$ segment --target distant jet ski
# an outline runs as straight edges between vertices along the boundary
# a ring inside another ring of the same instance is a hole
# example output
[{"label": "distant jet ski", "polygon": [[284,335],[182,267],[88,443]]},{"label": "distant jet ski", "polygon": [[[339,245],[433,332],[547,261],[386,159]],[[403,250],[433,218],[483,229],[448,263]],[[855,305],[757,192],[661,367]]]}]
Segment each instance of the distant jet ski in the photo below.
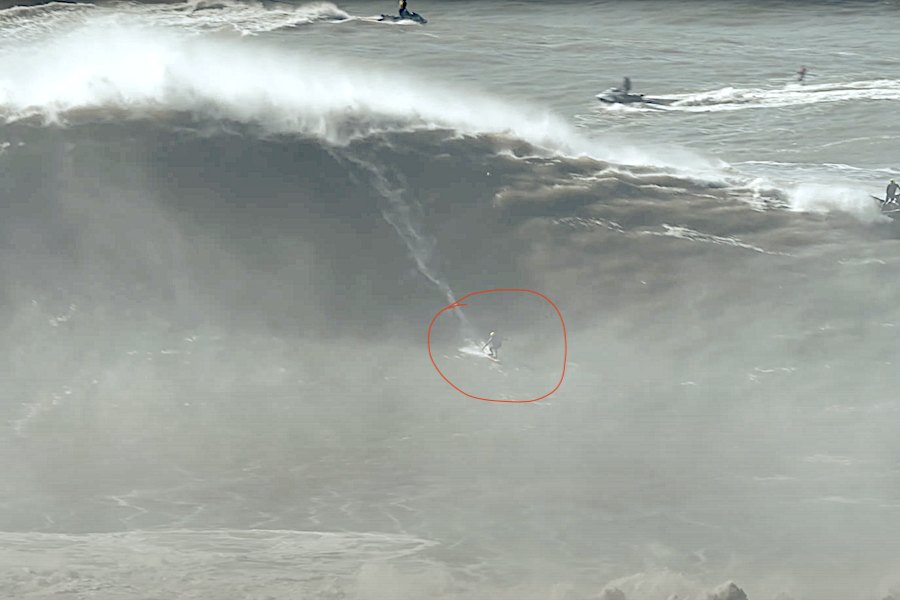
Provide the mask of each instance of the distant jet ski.
[{"label": "distant jet ski", "polygon": [[419,14],[412,12],[407,12],[406,16],[402,17],[398,15],[390,15],[382,14],[378,20],[384,22],[386,21],[391,22],[412,21],[421,24],[426,24],[427,20]]},{"label": "distant jet ski", "polygon": [[655,98],[649,98],[641,94],[635,94],[627,92],[620,88],[611,88],[600,93],[595,97],[602,102],[612,104],[627,104],[638,103],[664,105],[671,104],[674,100],[661,99]]}]

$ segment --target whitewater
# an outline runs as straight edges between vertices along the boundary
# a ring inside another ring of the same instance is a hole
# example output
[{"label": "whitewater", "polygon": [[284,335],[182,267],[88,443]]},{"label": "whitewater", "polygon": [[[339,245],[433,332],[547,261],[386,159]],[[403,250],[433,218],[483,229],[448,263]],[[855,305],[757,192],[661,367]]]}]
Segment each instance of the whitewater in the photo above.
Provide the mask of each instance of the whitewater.
[{"label": "whitewater", "polygon": [[[429,19],[426,26],[376,21],[394,2],[198,2],[29,3],[0,9],[0,325],[4,337],[0,376],[0,596],[12,598],[305,598],[875,600],[900,597],[897,436],[898,224],[874,199],[900,171],[893,157],[899,136],[900,64],[889,44],[894,3],[606,2],[559,4],[419,0],[409,7]],[[638,92],[671,101],[665,106],[609,106],[594,97],[628,75]],[[492,330],[503,334],[499,363],[481,359],[480,347]],[[540,396],[558,384],[558,390],[536,403],[487,403],[462,394],[507,400]],[[432,317],[463,296],[466,305]]]}]

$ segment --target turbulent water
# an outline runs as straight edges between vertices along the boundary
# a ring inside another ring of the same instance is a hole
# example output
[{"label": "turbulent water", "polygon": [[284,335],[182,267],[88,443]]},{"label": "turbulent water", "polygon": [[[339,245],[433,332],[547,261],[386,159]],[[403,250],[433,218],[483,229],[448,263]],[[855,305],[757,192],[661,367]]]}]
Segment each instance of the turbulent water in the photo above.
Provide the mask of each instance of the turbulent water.
[{"label": "turbulent water", "polygon": [[[873,201],[899,172],[900,62],[896,52],[898,2],[517,2],[417,1],[409,7],[430,19],[426,26],[378,23],[371,17],[395,10],[395,2],[223,2],[180,4],[48,4],[0,9],[0,325],[3,336],[0,400],[0,598],[392,599],[705,600],[875,600],[900,596],[900,414],[898,361],[900,226]],[[607,106],[594,97],[626,74],[640,93],[673,101],[666,106]],[[478,345],[494,329],[505,338],[497,364],[480,358]],[[533,289],[558,307],[529,292],[479,293],[431,321],[442,308],[474,291]],[[480,402],[449,386],[434,368],[471,396],[513,401],[553,394],[532,403]]]}]

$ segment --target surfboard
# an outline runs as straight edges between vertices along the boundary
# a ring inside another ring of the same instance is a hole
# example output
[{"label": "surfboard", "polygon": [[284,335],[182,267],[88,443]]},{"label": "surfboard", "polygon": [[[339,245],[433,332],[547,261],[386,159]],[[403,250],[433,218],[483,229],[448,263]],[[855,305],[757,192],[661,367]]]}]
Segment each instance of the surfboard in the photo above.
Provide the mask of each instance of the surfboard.
[{"label": "surfboard", "polygon": [[471,356],[478,358],[486,358],[496,363],[501,363],[499,359],[493,357],[484,350],[478,345],[471,345],[465,346],[458,349],[461,354]]},{"label": "surfboard", "polygon": [[[881,198],[877,196],[869,194],[871,198],[879,202],[879,205],[882,211],[882,213],[887,214],[891,213],[900,212],[900,205],[893,203],[887,203]],[[895,208],[887,208],[889,207],[897,207]]]}]

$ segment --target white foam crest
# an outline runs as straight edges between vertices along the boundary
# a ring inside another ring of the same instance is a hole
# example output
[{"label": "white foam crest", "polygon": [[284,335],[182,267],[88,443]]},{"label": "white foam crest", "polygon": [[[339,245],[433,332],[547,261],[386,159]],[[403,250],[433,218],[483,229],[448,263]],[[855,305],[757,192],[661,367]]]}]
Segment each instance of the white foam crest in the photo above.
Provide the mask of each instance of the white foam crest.
[{"label": "white foam crest", "polygon": [[740,239],[726,236],[718,236],[701,232],[682,226],[675,226],[667,224],[662,224],[663,232],[653,231],[646,234],[667,237],[673,237],[679,239],[690,241],[723,245],[771,255],[781,255],[788,256],[787,254],[779,252],[773,252],[741,241]]},{"label": "white foam crest", "polygon": [[152,597],[167,598],[184,597],[184,588],[188,584],[195,598],[229,599],[260,597],[257,591],[264,589],[266,598],[298,598],[345,597],[340,588],[350,588],[359,571],[370,564],[404,564],[435,543],[405,535],[345,532],[336,533],[277,530],[193,530],[184,529],[81,534],[55,534],[0,532],[0,586],[6,598],[30,599],[54,597],[95,597],[114,598],[147,597],[143,591],[152,590]]},{"label": "white foam crest", "polygon": [[424,78],[399,75],[390,70],[355,66],[298,51],[291,55],[248,39],[214,39],[153,28],[112,26],[108,23],[87,25],[43,43],[40,48],[22,47],[15,57],[0,64],[0,114],[10,120],[33,114],[62,121],[72,110],[120,108],[138,116],[143,111],[188,111],[260,125],[273,132],[297,132],[319,136],[336,144],[383,129],[422,128],[450,128],[462,134],[507,134],[543,148],[571,156],[586,155],[618,163],[672,167],[700,176],[716,177],[720,164],[684,150],[638,148],[631,144],[586,139],[564,120],[543,109],[512,103],[471,90],[442,86]]},{"label": "white foam crest", "polygon": [[768,108],[831,102],[866,100],[897,100],[900,96],[900,80],[891,80],[884,79],[852,82],[815,84],[789,84],[779,88],[741,88],[727,87],[700,93],[666,95],[659,98],[673,100],[673,104],[653,107],[669,110],[695,112],[728,111],[756,108]]},{"label": "white foam crest", "polygon": [[205,0],[193,0],[183,4],[163,4],[137,5],[133,10],[149,23],[166,26],[173,26],[185,30],[201,32],[232,29],[246,35],[256,34],[319,22],[333,22],[349,20],[351,16],[331,2],[314,2],[297,6],[285,2],[267,6],[253,3],[228,1],[222,2],[212,2]]},{"label": "white foam crest", "polygon": [[889,218],[882,213],[876,200],[864,193],[860,192],[858,188],[833,184],[817,184],[799,184],[788,191],[791,208],[796,211],[802,212],[825,213],[837,211],[849,214],[866,223],[889,222]]},{"label": "white foam crest", "polygon": [[35,6],[16,6],[0,11],[0,52],[12,46],[17,45],[52,34],[75,25],[84,23],[89,13],[93,12],[96,6],[88,4],[76,4],[52,2],[47,4]]},{"label": "white foam crest", "polygon": [[86,23],[127,24],[139,23],[145,26],[175,27],[182,31],[196,33],[234,30],[246,36],[319,22],[341,22],[354,18],[331,2],[315,2],[299,5],[283,2],[268,5],[230,0],[189,0],[185,2],[159,4],[119,3],[108,7],[85,4],[52,3],[33,7],[16,7],[0,12],[0,31],[4,42],[23,42],[47,35],[58,35]]}]

